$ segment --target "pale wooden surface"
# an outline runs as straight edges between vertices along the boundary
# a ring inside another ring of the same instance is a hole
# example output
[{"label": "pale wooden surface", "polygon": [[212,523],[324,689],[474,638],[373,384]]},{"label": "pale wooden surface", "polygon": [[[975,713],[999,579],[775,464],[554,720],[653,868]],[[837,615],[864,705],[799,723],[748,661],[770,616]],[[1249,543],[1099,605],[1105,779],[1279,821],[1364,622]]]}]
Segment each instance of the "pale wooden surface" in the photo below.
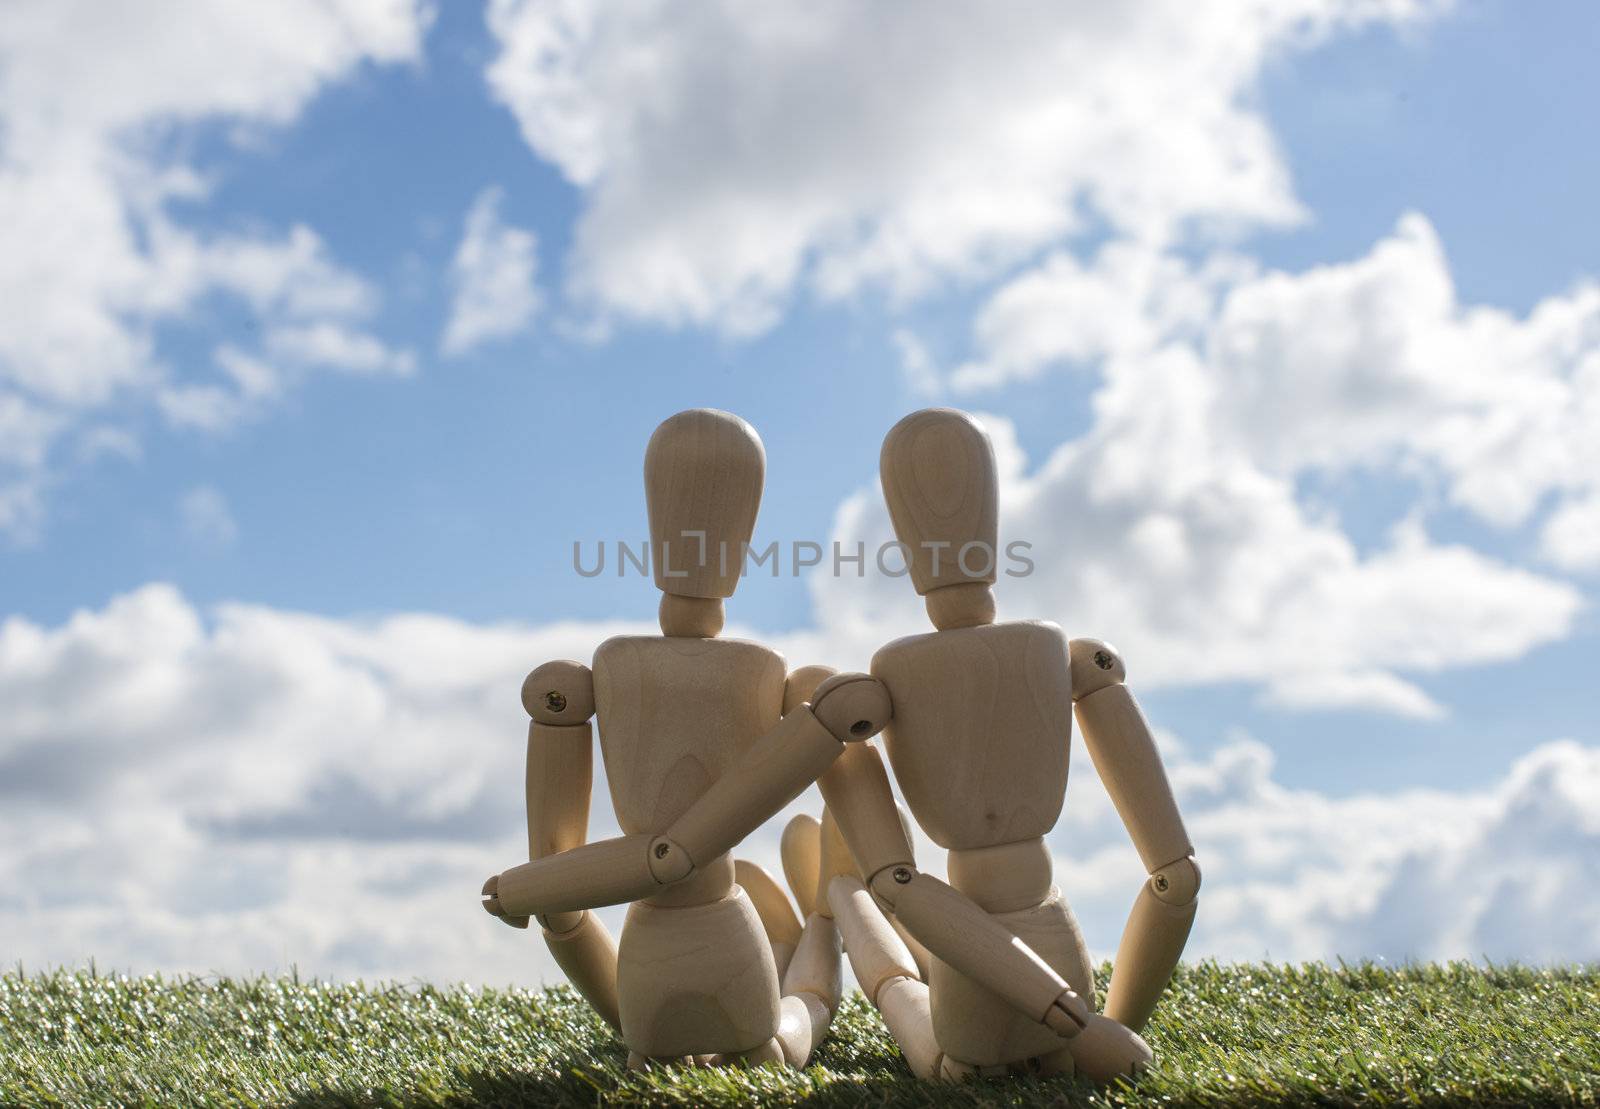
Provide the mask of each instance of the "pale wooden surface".
[{"label": "pale wooden surface", "polygon": [[780,852],[785,878],[803,916],[809,916],[816,908],[818,884],[821,862],[821,826],[817,819],[807,814],[797,814],[786,825],[781,837]]},{"label": "pale wooden surface", "polygon": [[[525,764],[525,786],[529,860],[538,859],[582,845],[586,838],[592,787],[593,735],[589,722],[561,727],[540,723],[537,719],[530,721]],[[542,922],[554,932],[566,932],[577,925],[577,914],[560,914]]]},{"label": "pale wooden surface", "polygon": [[744,892],[737,887],[725,898],[702,906],[663,909],[639,902],[629,908],[619,947],[618,978],[623,1037],[632,1051],[644,1056],[659,1057],[754,1051],[771,1041],[777,1032],[779,996],[776,969],[756,911]]},{"label": "pale wooden surface", "polygon": [[553,726],[571,726],[583,723],[593,715],[595,707],[592,674],[588,666],[574,660],[555,660],[536,667],[525,679],[521,691],[521,698],[524,708],[535,721]]},{"label": "pale wooden surface", "polygon": [[809,702],[819,686],[838,672],[834,668],[821,665],[807,665],[795,669],[787,677],[782,707],[782,713],[787,714],[800,705]]},{"label": "pale wooden surface", "polygon": [[895,714],[885,731],[885,748],[902,792],[918,823],[940,847],[969,849],[1042,836],[1055,825],[1065,796],[1072,715],[1066,638],[1054,624],[1030,621],[971,627],[903,638],[881,648],[873,658],[872,673],[889,688]]},{"label": "pale wooden surface", "polygon": [[1100,1014],[1090,1014],[1086,1027],[1070,1041],[1068,1047],[1078,1073],[1094,1081],[1104,1083],[1120,1077],[1132,1078],[1150,1065],[1154,1054],[1141,1037],[1124,1026]]},{"label": "pale wooden surface", "polygon": [[784,1060],[791,1066],[798,1068],[805,1066],[810,1056],[826,1035],[833,1015],[822,1001],[810,993],[786,994],[780,1000],[780,1017],[777,1038],[783,1049]]},{"label": "pale wooden surface", "polygon": [[808,706],[802,706],[779,720],[774,728],[742,753],[728,768],[706,787],[699,798],[667,828],[666,835],[695,860],[728,851],[809,786],[838,756],[842,748],[838,739],[818,722]]},{"label": "pale wooden surface", "polygon": [[943,1053],[932,1030],[929,989],[923,982],[900,977],[888,983],[879,994],[879,1009],[891,1034],[899,1046],[913,1074],[919,1079],[930,1080],[939,1077]]},{"label": "pale wooden surface", "polygon": [[1142,1031],[1154,1011],[1185,946],[1197,910],[1197,902],[1191,899],[1184,905],[1170,905],[1158,899],[1148,882],[1140,891],[1127,921],[1117,953],[1105,1013],[1135,1031]]},{"label": "pale wooden surface", "polygon": [[892,716],[892,707],[888,692],[879,681],[867,675],[856,673],[841,673],[829,677],[818,686],[809,699],[811,709],[817,720],[843,743],[863,741],[880,732]]},{"label": "pale wooden surface", "polygon": [[762,645],[740,640],[661,637],[615,637],[602,644],[595,654],[594,681],[601,747],[618,822],[628,832],[663,832],[715,782],[742,752],[778,723],[786,683],[783,656]]},{"label": "pale wooden surface", "polygon": [[[976,1066],[1000,1065],[1049,1055],[1062,1049],[1065,1042],[1050,1029],[1016,1010],[1007,1000],[935,957],[929,974],[934,1032],[947,1055]],[[1040,902],[1023,910],[992,914],[992,919],[1021,940],[1091,1005],[1094,997],[1091,967],[1082,934],[1058,890],[1051,888]]]},{"label": "pale wooden surface", "polygon": [[947,873],[951,884],[988,912],[999,914],[1028,909],[1041,903],[1051,894],[1053,865],[1049,849],[1041,836],[1027,840],[963,851],[950,850],[947,860]]},{"label": "pale wooden surface", "polygon": [[546,928],[543,939],[558,966],[602,1018],[614,1028],[621,1030],[617,989],[617,947],[609,933],[594,914],[587,911],[577,915],[577,922],[568,930],[558,933]]},{"label": "pale wooden surface", "polygon": [[1074,702],[1104,687],[1123,683],[1126,678],[1125,664],[1114,647],[1102,640],[1078,637],[1069,642],[1070,667]]},{"label": "pale wooden surface", "polygon": [[548,915],[633,901],[660,888],[649,862],[651,835],[638,834],[595,842],[510,868],[489,879],[484,888],[486,906],[507,916]]},{"label": "pale wooden surface", "polygon": [[860,876],[859,867],[831,809],[825,806],[820,831],[820,857],[815,912],[831,917],[831,908],[828,904],[827,889],[834,877],[843,874]]},{"label": "pale wooden surface", "polygon": [[[645,480],[652,543],[651,562],[657,588],[681,596],[725,598],[735,593],[745,549],[751,537],[760,504],[765,468],[764,448],[753,427],[735,415],[711,409],[695,409],[675,414],[656,428],[645,453]],[[704,538],[687,533],[704,532]]]},{"label": "pale wooden surface", "polygon": [[[525,776],[530,861],[576,848],[586,840],[592,785],[593,738],[589,722],[566,726],[554,726],[530,721]],[[616,945],[603,923],[590,912],[547,913],[541,920],[545,945],[569,980],[609,1024],[620,1028],[616,987]],[[586,715],[592,712],[592,685],[563,679],[541,667],[533,673],[542,676],[533,684],[539,690],[563,689],[563,708]],[[581,696],[585,688],[589,689],[586,707]],[[542,691],[536,703],[542,705],[547,701]],[[581,667],[582,678],[588,677],[588,667]]]},{"label": "pale wooden surface", "polygon": [[744,889],[756,908],[770,942],[787,944],[791,949],[799,941],[802,925],[789,899],[772,875],[759,865],[747,860],[735,860],[735,881]]},{"label": "pale wooden surface", "polygon": [[815,912],[807,920],[793,959],[782,981],[782,992],[786,995],[808,994],[821,1000],[831,1013],[837,1009],[842,996],[842,971],[841,938],[834,920]]},{"label": "pale wooden surface", "polygon": [[[910,414],[894,426],[885,438],[880,455],[880,474],[885,499],[898,539],[909,547],[910,575],[917,592],[923,594],[942,585],[966,581],[995,582],[997,566],[997,475],[992,448],[985,432],[968,414],[951,409],[928,409]],[[963,545],[974,542],[987,545],[987,555],[968,552],[967,567],[972,570],[986,569],[985,573],[966,573],[958,560]],[[940,550],[931,544],[948,544]]]},{"label": "pale wooden surface", "polygon": [[819,779],[819,787],[827,804],[827,811],[837,823],[862,876],[869,880],[886,866],[914,863],[914,855],[910,837],[904,826],[879,754],[870,743],[848,744],[840,757]]},{"label": "pale wooden surface", "polygon": [[658,610],[658,621],[663,635],[672,637],[709,638],[717,636],[723,628],[725,617],[723,602],[720,598],[685,597],[664,592]]},{"label": "pale wooden surface", "polygon": [[918,979],[920,975],[912,956],[859,878],[846,875],[833,878],[828,888],[827,897],[858,984],[870,1002],[879,1008],[879,991],[891,980],[898,977]]},{"label": "pale wooden surface", "polygon": [[1086,748],[1145,866],[1151,872],[1194,851],[1173,795],[1151,731],[1132,695],[1125,686],[1118,684],[1102,688],[1077,701],[1076,711]]},{"label": "pale wooden surface", "polygon": [[[702,904],[723,898],[732,891],[736,880],[736,864],[730,854],[724,853],[698,865],[688,877],[662,885],[645,899],[651,904],[660,907],[678,907]],[[660,864],[652,861],[652,870],[658,878],[662,877]]]},{"label": "pale wooden surface", "polygon": [[1059,1019],[1056,1013],[1068,988],[1065,979],[991,916],[950,886],[925,873],[911,871],[902,882],[897,869],[883,872],[872,884],[872,892],[889,904],[897,917],[934,954],[933,987],[937,1006],[938,970],[941,961],[991,988],[1012,1008],[1039,1021]]},{"label": "pale wooden surface", "polygon": [[993,590],[987,583],[968,582],[943,586],[929,591],[925,597],[925,607],[930,620],[938,630],[946,630],[992,623],[996,614],[996,602]]}]

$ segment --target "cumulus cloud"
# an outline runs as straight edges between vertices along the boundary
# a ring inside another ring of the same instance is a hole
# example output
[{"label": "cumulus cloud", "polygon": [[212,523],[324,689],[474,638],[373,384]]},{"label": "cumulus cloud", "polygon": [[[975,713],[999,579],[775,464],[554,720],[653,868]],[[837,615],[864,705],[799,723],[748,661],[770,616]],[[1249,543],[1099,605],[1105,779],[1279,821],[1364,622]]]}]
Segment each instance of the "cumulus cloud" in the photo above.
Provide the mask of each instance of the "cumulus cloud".
[{"label": "cumulus cloud", "polygon": [[[259,126],[287,124],[324,85],[346,76],[363,62],[396,62],[415,57],[428,14],[416,0],[345,0],[332,4],[184,3],[151,11],[115,6],[27,2],[9,5],[0,37],[0,284],[0,408],[30,402],[28,438],[46,444],[32,459],[0,461],[0,506],[20,503],[17,491],[42,488],[49,444],[89,424],[93,412],[126,395],[154,402],[172,420],[217,428],[238,417],[248,399],[227,383],[194,382],[160,358],[156,325],[180,319],[212,294],[237,298],[266,326],[332,319],[347,325],[371,313],[372,291],[330,260],[315,233],[298,227],[284,237],[198,234],[173,216],[173,201],[201,202],[209,189],[205,177],[177,154],[186,128],[207,121]],[[0,508],[0,526],[15,532],[38,514]]]},{"label": "cumulus cloud", "polygon": [[[517,695],[525,670],[551,657],[587,658],[606,635],[647,629],[620,625],[484,626],[423,614],[353,622],[232,603],[202,613],[170,586],[151,585],[48,627],[14,616],[0,625],[0,914],[7,956],[33,966],[90,959],[119,968],[234,971],[288,969],[330,976],[529,983],[560,978],[535,937],[494,924],[475,903],[481,880],[525,851],[521,773],[526,720]],[[1277,784],[1270,750],[1246,738],[1199,757],[1163,734],[1169,766],[1208,880],[1192,955],[1595,958],[1600,927],[1600,748],[1562,741],[1534,748],[1486,788],[1460,793],[1414,789],[1334,798]],[[1064,821],[1053,838],[1063,888],[1079,911],[1096,954],[1109,955],[1143,873],[1080,746]],[[617,833],[598,759],[592,837]],[[778,821],[740,850],[775,870]],[[793,664],[818,658],[816,643],[780,642]],[[937,873],[942,864],[923,842],[923,865]],[[794,807],[818,810],[814,792]]]},{"label": "cumulus cloud", "polygon": [[[1158,421],[1173,391],[1183,391],[1184,403],[1201,405],[1213,439],[1275,478],[1356,470],[1410,476],[1437,483],[1448,500],[1498,527],[1520,526],[1539,516],[1540,553],[1559,569],[1584,570],[1600,562],[1600,364],[1600,285],[1589,279],[1539,302],[1523,318],[1495,307],[1461,304],[1442,245],[1426,218],[1410,213],[1363,257],[1298,273],[1262,272],[1247,262],[1224,254],[1196,267],[1160,251],[1127,242],[1108,244],[1087,265],[1061,253],[996,291],[974,321],[975,357],[950,375],[949,386],[962,393],[1073,366],[1093,366],[1105,375],[1107,401],[1139,386]],[[1175,378],[1197,366],[1205,388],[1185,390]],[[1175,366],[1170,380],[1144,364]]]},{"label": "cumulus cloud", "polygon": [[528,144],[582,190],[585,204],[569,264],[569,291],[605,315],[707,325],[738,334],[768,328],[797,287],[831,299],[872,284],[906,297],[945,279],[986,274],[1072,232],[1104,224],[1142,241],[1167,241],[1191,230],[1286,224],[1302,216],[1275,141],[1251,94],[1267,59],[1358,25],[1413,22],[1441,6],[1424,0],[1214,0],[1205,4],[1008,5],[1002,19],[983,6],[948,4],[879,8],[832,1],[790,9],[716,2],[692,6],[493,0],[488,21],[501,49],[487,71],[492,91],[515,115]]},{"label": "cumulus cloud", "polygon": [[[1095,400],[1096,424],[1029,472],[1008,419],[982,416],[995,442],[1001,473],[1001,544],[1031,543],[1032,573],[1000,579],[996,590],[1002,614],[1052,619],[1074,634],[1114,638],[1139,685],[1180,685],[1240,681],[1257,684],[1271,701],[1296,708],[1348,707],[1438,719],[1446,710],[1415,684],[1415,678],[1451,668],[1509,660],[1567,635],[1584,601],[1571,585],[1498,561],[1462,545],[1436,542],[1415,520],[1400,525],[1378,549],[1362,552],[1333,519],[1310,513],[1298,502],[1292,482],[1263,470],[1217,433],[1212,420],[1213,380],[1191,351],[1173,346],[1124,366]],[[815,607],[826,633],[858,663],[889,636],[927,629],[921,602],[905,579],[822,575],[814,580]],[[841,545],[875,548],[894,539],[882,497],[872,488],[853,496],[840,511],[834,532]]]},{"label": "cumulus cloud", "polygon": [[[517,695],[526,670],[551,657],[586,657],[614,627],[480,627],[420,614],[361,624],[236,604],[201,613],[170,586],[151,585],[49,628],[13,616],[0,626],[0,838],[0,934],[7,936],[7,957],[32,964],[89,959],[125,967],[235,970],[299,967],[327,974],[536,981],[542,956],[525,934],[494,926],[474,902],[483,877],[525,852],[520,782],[526,720]],[[607,806],[597,806],[595,834],[616,833]]]},{"label": "cumulus cloud", "polygon": [[500,212],[504,190],[489,187],[479,194],[466,216],[464,232],[450,268],[454,293],[451,314],[440,343],[445,354],[461,354],[486,341],[516,335],[529,327],[541,304],[536,284],[537,264],[537,239],[532,232],[503,223]]}]

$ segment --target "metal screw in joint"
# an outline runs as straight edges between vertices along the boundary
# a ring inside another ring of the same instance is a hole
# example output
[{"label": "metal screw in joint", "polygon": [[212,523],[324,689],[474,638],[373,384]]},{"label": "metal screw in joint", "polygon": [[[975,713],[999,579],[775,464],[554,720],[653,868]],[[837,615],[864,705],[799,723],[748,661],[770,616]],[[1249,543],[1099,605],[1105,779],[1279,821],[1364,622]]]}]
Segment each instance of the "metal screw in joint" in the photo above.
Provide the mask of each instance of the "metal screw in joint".
[{"label": "metal screw in joint", "polygon": [[1114,658],[1110,653],[1104,650],[1098,650],[1093,653],[1092,659],[1096,666],[1103,670],[1109,670],[1113,668],[1114,664]]},{"label": "metal screw in joint", "polygon": [[892,877],[895,882],[899,884],[906,884],[910,883],[913,877],[913,872],[909,867],[896,867],[892,872]]},{"label": "metal screw in joint", "polygon": [[1161,892],[1166,892],[1169,888],[1170,883],[1167,877],[1163,874],[1156,874],[1153,879],[1153,884],[1156,891]]},{"label": "metal screw in joint", "polygon": [[663,842],[656,845],[654,849],[654,854],[657,859],[665,859],[670,852],[670,845]]},{"label": "metal screw in joint", "polygon": [[544,703],[550,711],[558,713],[565,710],[567,706],[567,698],[559,691],[551,690],[544,695]]},{"label": "metal screw in joint", "polygon": [[872,728],[872,722],[868,720],[863,719],[852,724],[849,730],[853,735],[860,736],[866,735]]}]

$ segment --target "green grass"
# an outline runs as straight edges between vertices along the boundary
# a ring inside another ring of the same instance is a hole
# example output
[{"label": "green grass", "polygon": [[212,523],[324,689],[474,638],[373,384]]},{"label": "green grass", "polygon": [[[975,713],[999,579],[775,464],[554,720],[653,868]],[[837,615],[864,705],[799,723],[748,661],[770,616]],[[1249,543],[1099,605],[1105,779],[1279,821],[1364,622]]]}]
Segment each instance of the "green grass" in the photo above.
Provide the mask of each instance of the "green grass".
[{"label": "green grass", "polygon": [[475,991],[458,988],[337,985],[281,979],[132,978],[79,972],[0,976],[0,1104],[173,1103],[456,1105],[474,1102],[591,1105],[601,1101],[688,1105],[811,1101],[837,1105],[1042,1104],[1600,1105],[1600,968],[1555,970],[1448,965],[1398,968],[1200,965],[1182,969],[1146,1035],[1158,1054],[1158,1069],[1135,1084],[1098,1089],[1080,1081],[1011,1079],[938,1086],[916,1083],[859,993],[843,1005],[830,1038],[803,1074],[776,1068],[626,1072],[622,1045],[571,991]]}]

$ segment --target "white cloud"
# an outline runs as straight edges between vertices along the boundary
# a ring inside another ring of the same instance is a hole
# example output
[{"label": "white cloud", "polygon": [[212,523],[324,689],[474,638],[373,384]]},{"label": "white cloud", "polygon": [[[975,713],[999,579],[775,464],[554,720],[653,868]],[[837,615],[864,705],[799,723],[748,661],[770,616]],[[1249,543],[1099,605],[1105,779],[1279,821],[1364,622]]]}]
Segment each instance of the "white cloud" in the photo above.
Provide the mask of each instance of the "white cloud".
[{"label": "white cloud", "polygon": [[1169,0],[1111,5],[1011,4],[1000,15],[985,6],[954,3],[882,8],[832,0],[803,8],[737,4],[606,4],[585,0],[493,0],[488,19],[501,51],[488,70],[491,89],[513,112],[529,145],[583,190],[585,201],[568,275],[571,292],[607,315],[711,325],[736,334],[768,328],[797,286],[834,298],[874,283],[909,296],[944,278],[981,275],[1099,220],[1143,240],[1165,241],[1189,229],[1289,223],[1302,216],[1273,137],[1252,96],[1266,59],[1360,24],[1413,22],[1441,6],[1426,0],[1215,0],[1199,4]]},{"label": "white cloud", "polygon": [[1217,752],[1207,763],[1180,766],[1177,778],[1192,836],[1202,849],[1207,891],[1194,942],[1224,958],[1313,959],[1339,955],[1432,960],[1453,958],[1576,962],[1600,957],[1600,900],[1574,891],[1595,889],[1600,868],[1600,748],[1564,741],[1545,744],[1516,760],[1502,779],[1485,789],[1459,793],[1420,789],[1332,798],[1275,784],[1271,778],[1272,756],[1262,745],[1246,741]]},{"label": "white cloud", "polygon": [[[262,321],[365,318],[375,305],[372,290],[330,261],[314,232],[296,227],[286,238],[200,235],[175,220],[169,202],[204,200],[209,183],[178,156],[185,127],[205,120],[276,126],[289,122],[320,89],[367,62],[396,62],[416,57],[428,13],[417,0],[343,0],[330,4],[299,0],[269,5],[199,2],[163,5],[160,10],[29,0],[9,5],[0,36],[0,263],[0,388],[29,398],[51,418],[47,446],[85,426],[95,411],[126,395],[152,402],[181,422],[222,424],[243,407],[238,396],[179,374],[158,355],[154,328],[195,310],[206,296],[219,293],[241,299]],[[0,471],[0,503],[46,483],[47,456]]]},{"label": "white cloud", "polygon": [[[151,585],[49,628],[12,616],[0,633],[0,925],[9,957],[30,966],[97,959],[103,967],[237,972],[288,968],[326,976],[526,983],[559,979],[536,937],[494,924],[475,903],[483,877],[524,851],[521,776],[525,719],[517,694],[524,671],[547,658],[584,657],[623,625],[483,626],[425,614],[349,622],[232,603],[201,614],[170,586]],[[1522,756],[1499,782],[1465,793],[1413,789],[1336,798],[1276,783],[1268,749],[1243,739],[1199,757],[1161,737],[1207,881],[1192,957],[1463,956],[1594,959],[1600,928],[1600,748],[1553,742]],[[1096,954],[1109,954],[1143,873],[1080,746],[1064,820],[1054,838],[1062,886],[1080,913]],[[616,834],[602,773],[597,774],[592,836]],[[777,821],[740,850],[775,868]],[[793,664],[825,656],[792,640],[784,644]],[[924,843],[924,866],[942,869]]]},{"label": "white cloud", "polygon": [[[1120,366],[1095,401],[1096,423],[1086,435],[1063,444],[1034,472],[1028,472],[1009,420],[982,416],[995,441],[1001,470],[1001,543],[1028,541],[1036,569],[1027,577],[1001,578],[996,588],[1001,614],[1056,620],[1072,634],[1114,639],[1140,686],[1250,682],[1270,700],[1299,708],[1347,707],[1437,719],[1445,711],[1415,684],[1415,676],[1509,660],[1568,634],[1583,599],[1572,586],[1500,562],[1462,546],[1436,543],[1415,521],[1401,525],[1378,550],[1362,553],[1334,519],[1311,514],[1298,503],[1292,483],[1257,466],[1215,432],[1212,377],[1189,350],[1172,346]],[[905,580],[822,576],[814,580],[815,609],[827,632],[858,665],[886,638],[928,628],[920,600]],[[870,550],[894,539],[881,496],[866,489],[841,508],[834,533],[847,547],[864,540]]]},{"label": "white cloud", "polygon": [[536,284],[537,264],[537,239],[532,232],[503,223],[500,213],[504,190],[489,187],[479,194],[466,216],[463,236],[453,259],[451,273],[454,295],[451,315],[440,343],[443,353],[459,355],[486,341],[515,335],[529,327],[541,304]]},{"label": "white cloud", "polygon": [[184,494],[179,502],[179,513],[184,530],[192,540],[208,546],[219,547],[230,546],[238,537],[238,528],[225,495],[212,486],[197,486]]},{"label": "white cloud", "polygon": [[[428,615],[348,623],[250,606],[224,605],[203,616],[170,586],[152,585],[48,628],[14,617],[0,625],[0,861],[0,934],[7,936],[7,957],[31,964],[98,958],[104,966],[198,970],[286,969],[294,961],[307,973],[535,982],[546,963],[540,944],[489,920],[475,902],[483,877],[525,851],[520,783],[526,720],[517,695],[525,670],[551,657],[585,657],[615,627],[480,627]],[[603,804],[593,824],[597,836],[617,831]]]},{"label": "white cloud", "polygon": [[916,334],[908,329],[902,328],[894,332],[892,338],[900,358],[901,379],[913,393],[922,396],[937,396],[942,390],[941,376],[928,348]]},{"label": "white cloud", "polygon": [[[1541,533],[1541,552],[1555,565],[1572,570],[1600,567],[1600,438],[1600,288],[1592,279],[1540,302],[1523,319],[1496,308],[1460,304],[1442,247],[1429,222],[1413,213],[1364,257],[1299,273],[1263,272],[1225,255],[1198,268],[1129,241],[1110,244],[1088,266],[1060,254],[1000,289],[979,314],[974,329],[975,358],[950,376],[953,388],[970,391],[1066,366],[1099,364],[1107,379],[1107,400],[1138,386],[1157,421],[1175,389],[1203,409],[1209,438],[1246,458],[1265,474],[1288,477],[1309,471],[1335,473],[1356,469],[1436,480],[1449,500],[1499,527],[1521,526],[1554,501]],[[1204,370],[1194,390],[1147,371],[1146,363]]]}]

